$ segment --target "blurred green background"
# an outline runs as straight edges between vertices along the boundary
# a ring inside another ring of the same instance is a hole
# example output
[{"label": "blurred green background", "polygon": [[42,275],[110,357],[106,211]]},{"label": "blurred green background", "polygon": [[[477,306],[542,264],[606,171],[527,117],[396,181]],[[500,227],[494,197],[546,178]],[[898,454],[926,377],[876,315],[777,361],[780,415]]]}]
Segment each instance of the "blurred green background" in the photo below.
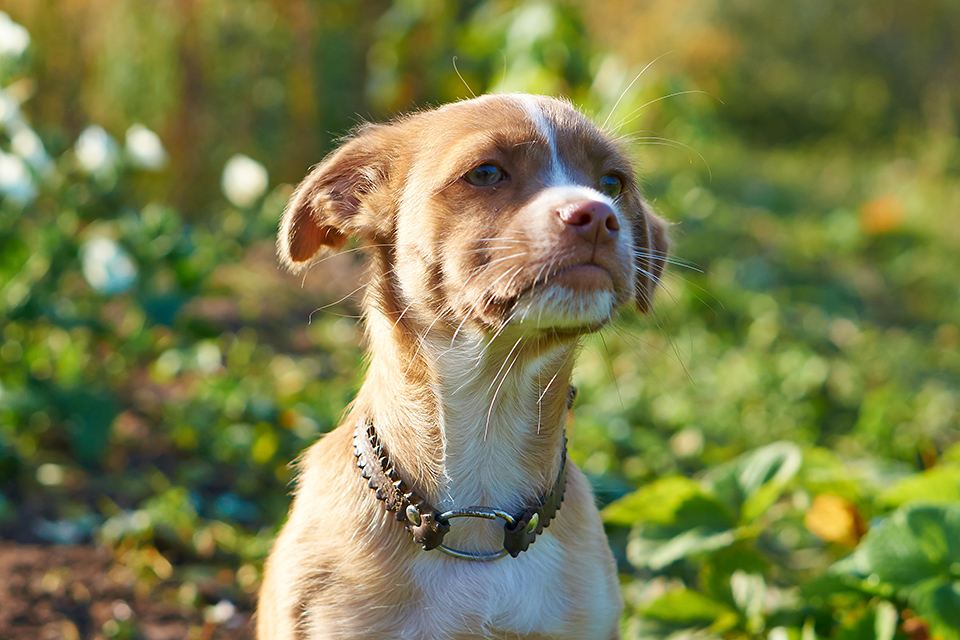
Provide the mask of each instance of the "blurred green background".
[{"label": "blurred green background", "polygon": [[[595,483],[623,575],[626,637],[817,638],[960,638],[960,80],[960,4],[954,1],[682,0],[552,2],[401,0],[2,0],[0,19],[0,538],[22,543],[99,544],[136,577],[141,592],[171,584],[180,607],[208,608],[222,596],[248,612],[264,558],[289,504],[290,460],[336,423],[363,375],[357,311],[358,258],[341,255],[297,279],[278,273],[273,250],[277,219],[295,183],[355,124],[484,92],[519,91],[566,96],[622,136],[641,166],[646,196],[673,224],[675,265],[651,317],[626,312],[615,327],[587,340],[575,377],[580,390],[570,454]],[[133,617],[102,632],[115,637],[149,637]],[[216,597],[190,586],[211,574],[222,586]]]}]

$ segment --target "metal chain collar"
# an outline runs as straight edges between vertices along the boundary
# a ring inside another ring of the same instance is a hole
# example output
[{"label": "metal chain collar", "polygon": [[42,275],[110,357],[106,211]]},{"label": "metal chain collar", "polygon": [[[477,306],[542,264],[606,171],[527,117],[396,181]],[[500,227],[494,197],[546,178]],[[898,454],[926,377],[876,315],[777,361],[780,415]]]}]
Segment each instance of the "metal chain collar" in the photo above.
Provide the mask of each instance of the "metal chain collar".
[{"label": "metal chain collar", "polygon": [[[376,491],[376,498],[383,503],[385,510],[396,513],[396,520],[402,523],[424,550],[439,549],[450,556],[473,561],[493,561],[508,555],[515,557],[528,548],[555,516],[561,505],[566,487],[566,464],[567,440],[564,435],[559,473],[552,489],[534,505],[516,516],[496,508],[478,506],[440,512],[405,484],[399,475],[376,431],[372,420],[360,418],[357,423],[354,435],[354,453],[363,477],[368,480],[368,486]],[[493,520],[504,519],[504,541],[502,549],[489,553],[467,552],[443,545],[443,539],[450,529],[450,520],[461,517],[473,517]],[[572,404],[576,391],[570,386],[568,406]]]}]

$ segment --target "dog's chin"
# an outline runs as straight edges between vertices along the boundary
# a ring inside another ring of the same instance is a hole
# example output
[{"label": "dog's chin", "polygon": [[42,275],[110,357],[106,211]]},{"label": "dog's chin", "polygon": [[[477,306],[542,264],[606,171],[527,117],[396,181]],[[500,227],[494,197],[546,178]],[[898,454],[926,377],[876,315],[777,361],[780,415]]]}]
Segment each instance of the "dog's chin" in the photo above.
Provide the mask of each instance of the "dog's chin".
[{"label": "dog's chin", "polygon": [[[581,267],[558,275],[545,285],[529,289],[519,296],[513,308],[511,324],[525,330],[537,332],[547,331],[580,334],[600,330],[610,319],[618,306],[609,275],[601,269],[594,267]],[[572,272],[582,270],[586,272],[582,274]]]}]

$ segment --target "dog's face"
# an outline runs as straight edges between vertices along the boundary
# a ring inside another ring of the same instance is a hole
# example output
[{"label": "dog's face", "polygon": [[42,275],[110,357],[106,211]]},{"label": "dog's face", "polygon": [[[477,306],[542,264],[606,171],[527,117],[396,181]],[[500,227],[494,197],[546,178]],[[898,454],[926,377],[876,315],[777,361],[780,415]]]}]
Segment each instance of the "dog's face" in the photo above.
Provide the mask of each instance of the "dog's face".
[{"label": "dog's face", "polygon": [[578,334],[600,328],[620,306],[634,299],[641,311],[647,311],[663,266],[667,248],[663,224],[643,203],[630,162],[619,147],[568,103],[551,98],[517,94],[486,96],[410,116],[390,124],[366,126],[309,174],[295,193],[282,219],[278,250],[285,265],[296,272],[310,265],[325,247],[341,247],[349,235],[359,236],[374,256],[373,301],[385,312],[489,332],[511,324],[526,333]]}]

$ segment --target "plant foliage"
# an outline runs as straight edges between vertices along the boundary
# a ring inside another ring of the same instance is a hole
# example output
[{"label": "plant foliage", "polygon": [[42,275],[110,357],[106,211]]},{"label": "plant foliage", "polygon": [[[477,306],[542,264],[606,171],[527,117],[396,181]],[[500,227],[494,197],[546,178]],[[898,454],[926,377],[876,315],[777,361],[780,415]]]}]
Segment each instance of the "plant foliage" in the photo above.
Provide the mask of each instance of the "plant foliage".
[{"label": "plant foliage", "polygon": [[[176,5],[122,0],[64,3],[9,0],[0,14],[0,536],[23,542],[102,544],[146,586],[180,580],[183,603],[214,606],[194,587],[202,573],[249,595],[290,500],[291,460],[338,421],[364,370],[356,304],[361,268],[355,252],[325,261],[301,280],[279,275],[272,255],[276,221],[297,180],[357,122],[495,89],[566,94],[631,145],[649,202],[672,222],[674,260],[650,318],[625,312],[611,329],[586,339],[574,378],[579,390],[570,455],[593,481],[623,577],[625,637],[959,639],[960,610],[960,234],[958,42],[960,15],[950,2],[876,3],[658,0],[642,3],[394,0],[354,3],[337,0],[224,0]],[[136,638],[134,621],[113,626]]]}]

